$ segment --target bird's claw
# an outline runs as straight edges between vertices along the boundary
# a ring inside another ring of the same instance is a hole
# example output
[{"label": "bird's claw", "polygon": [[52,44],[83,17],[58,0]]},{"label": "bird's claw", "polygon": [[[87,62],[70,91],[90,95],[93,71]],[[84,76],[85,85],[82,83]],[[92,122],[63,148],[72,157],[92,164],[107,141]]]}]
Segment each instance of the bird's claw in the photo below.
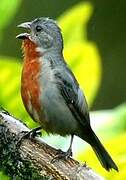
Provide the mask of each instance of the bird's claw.
[{"label": "bird's claw", "polygon": [[61,159],[66,160],[70,157],[72,156],[72,150],[70,149],[69,148],[67,152],[62,152],[64,151],[58,150],[58,153],[57,151],[56,155],[51,161],[51,163],[55,163],[57,161]]},{"label": "bird's claw", "polygon": [[29,137],[29,131],[23,131],[18,134],[19,138],[16,144],[18,146],[20,146],[22,140]]},{"label": "bird's claw", "polygon": [[35,138],[35,136],[41,135],[41,132],[39,131],[41,128],[42,127],[38,127],[36,128],[35,128],[29,131],[23,131],[19,133],[19,138],[16,144],[18,145],[16,146],[19,146],[22,140],[26,138],[27,139],[28,138],[33,139],[31,138]]}]

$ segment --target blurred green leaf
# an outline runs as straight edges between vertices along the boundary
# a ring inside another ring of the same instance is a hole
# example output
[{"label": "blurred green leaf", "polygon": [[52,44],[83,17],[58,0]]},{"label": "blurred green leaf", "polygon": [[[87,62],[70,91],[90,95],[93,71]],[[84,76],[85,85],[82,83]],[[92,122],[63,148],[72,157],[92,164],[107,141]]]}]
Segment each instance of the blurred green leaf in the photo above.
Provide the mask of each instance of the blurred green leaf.
[{"label": "blurred green leaf", "polygon": [[70,43],[74,44],[73,43],[77,44],[75,43],[79,41],[87,40],[87,24],[91,16],[93,9],[92,4],[88,2],[82,2],[77,5],[76,4],[73,8],[69,9],[60,16],[58,20],[60,25],[61,26],[64,37],[65,42],[65,46],[69,45]]},{"label": "blurred green leaf", "polygon": [[[92,125],[94,122],[96,129],[97,127],[98,126],[99,126],[98,131],[105,139],[112,139],[125,132],[126,130],[126,103],[124,103],[120,105],[115,108],[107,110],[102,110],[91,113],[92,121]],[[106,132],[106,128],[108,132],[107,134]]]},{"label": "blurred green leaf", "polygon": [[4,173],[0,171],[0,180],[9,180],[10,178],[4,174]]},{"label": "blurred green leaf", "polygon": [[16,13],[16,10],[17,12],[19,6],[21,2],[21,0],[10,0],[12,1],[8,0],[1,0],[0,3],[0,35],[1,37],[1,33],[4,28],[9,24],[10,24],[12,19]]},{"label": "blurred green leaf", "polygon": [[65,58],[70,66],[73,70],[82,88],[85,93],[88,100],[89,105],[91,105],[97,93],[99,85],[100,85],[101,77],[101,63],[99,54],[96,45],[92,42],[88,41],[87,36],[87,23],[91,16],[93,9],[92,4],[90,3],[86,3],[82,2],[68,10],[59,17],[58,21],[62,30],[63,35],[65,43],[64,52]]}]

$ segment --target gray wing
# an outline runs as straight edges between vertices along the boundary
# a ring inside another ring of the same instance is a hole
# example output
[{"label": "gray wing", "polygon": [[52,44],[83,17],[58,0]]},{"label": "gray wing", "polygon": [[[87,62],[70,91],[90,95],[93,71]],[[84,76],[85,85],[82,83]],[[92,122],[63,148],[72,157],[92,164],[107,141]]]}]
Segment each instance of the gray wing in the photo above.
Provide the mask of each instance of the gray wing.
[{"label": "gray wing", "polygon": [[78,89],[78,98],[77,105],[80,110],[80,111],[84,116],[84,117],[90,124],[90,119],[89,114],[88,105],[85,97],[82,90],[79,88]]},{"label": "gray wing", "polygon": [[60,69],[60,72],[57,71],[55,74],[55,76],[57,80],[57,84],[63,97],[64,98],[67,105],[74,116],[82,125],[89,124],[90,124],[90,120],[88,110],[88,106],[86,100],[82,91],[80,88],[78,83],[73,74],[67,66],[64,68],[67,68],[67,72],[66,69]]}]

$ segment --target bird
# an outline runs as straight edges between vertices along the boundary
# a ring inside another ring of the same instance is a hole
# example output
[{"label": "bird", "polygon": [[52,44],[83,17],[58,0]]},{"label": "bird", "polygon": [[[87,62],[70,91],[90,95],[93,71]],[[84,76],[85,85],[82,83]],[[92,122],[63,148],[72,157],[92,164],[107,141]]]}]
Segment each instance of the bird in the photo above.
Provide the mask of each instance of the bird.
[{"label": "bird", "polygon": [[38,122],[40,126],[30,131],[34,133],[41,129],[45,130],[48,134],[57,134],[61,136],[65,136],[70,135],[71,137],[70,146],[66,152],[59,153],[58,158],[69,158],[72,154],[72,147],[73,139],[75,135],[90,144],[94,151],[102,166],[108,171],[112,169],[118,170],[117,166],[96,135],[91,126],[89,113],[88,106],[86,99],[82,90],[77,80],[72,71],[69,67],[64,58],[63,53],[64,44],[61,29],[58,25],[56,21],[50,18],[46,17],[40,17],[28,22],[21,23],[18,27],[23,28],[27,31],[16,36],[17,38],[22,40],[23,62],[23,66],[21,78],[21,96],[26,110],[34,121]]}]

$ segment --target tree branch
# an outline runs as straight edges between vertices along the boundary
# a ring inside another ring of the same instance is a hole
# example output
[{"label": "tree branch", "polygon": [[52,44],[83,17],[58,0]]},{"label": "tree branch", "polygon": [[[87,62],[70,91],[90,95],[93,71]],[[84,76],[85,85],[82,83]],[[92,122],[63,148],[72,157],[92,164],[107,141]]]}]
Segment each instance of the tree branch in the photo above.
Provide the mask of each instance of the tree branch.
[{"label": "tree branch", "polygon": [[1,110],[0,113],[0,169],[4,170],[5,173],[11,177],[11,179],[19,179],[17,180],[24,179],[28,179],[32,180],[37,179],[45,179],[71,180],[69,179],[76,180],[103,180],[103,178],[101,177],[88,167],[85,165],[81,165],[76,161],[71,158],[65,161],[64,160],[56,161],[55,163],[51,163],[51,161],[55,156],[57,152],[57,150],[46,144],[42,141],[42,138],[38,137],[37,137],[33,139],[23,139],[21,142],[20,146],[17,146],[17,143],[22,134],[22,131],[29,131],[25,124],[24,124],[10,115],[5,111]]}]

